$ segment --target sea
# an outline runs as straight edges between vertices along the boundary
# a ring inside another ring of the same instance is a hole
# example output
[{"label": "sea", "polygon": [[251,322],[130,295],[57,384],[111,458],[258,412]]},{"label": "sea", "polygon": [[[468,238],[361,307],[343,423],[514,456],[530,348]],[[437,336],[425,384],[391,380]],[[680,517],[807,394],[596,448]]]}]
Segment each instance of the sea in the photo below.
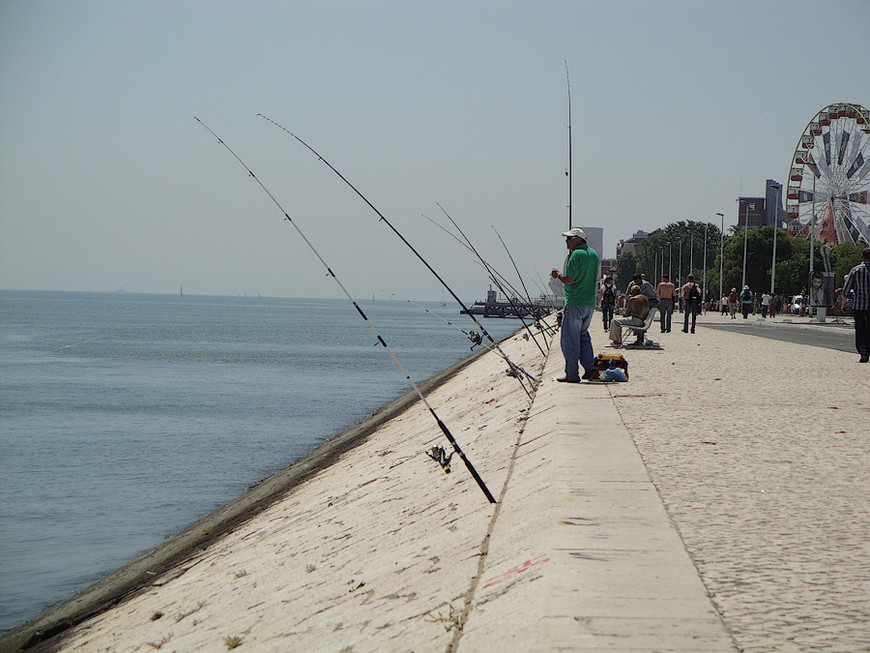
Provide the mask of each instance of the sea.
[{"label": "sea", "polygon": [[[410,389],[409,383],[348,300],[54,292],[0,290],[0,635],[70,597],[304,455]],[[453,304],[370,299],[357,302],[414,381],[422,381],[471,354],[467,333],[476,325]],[[484,325],[496,340],[511,334],[521,325],[514,319],[487,319]]]}]

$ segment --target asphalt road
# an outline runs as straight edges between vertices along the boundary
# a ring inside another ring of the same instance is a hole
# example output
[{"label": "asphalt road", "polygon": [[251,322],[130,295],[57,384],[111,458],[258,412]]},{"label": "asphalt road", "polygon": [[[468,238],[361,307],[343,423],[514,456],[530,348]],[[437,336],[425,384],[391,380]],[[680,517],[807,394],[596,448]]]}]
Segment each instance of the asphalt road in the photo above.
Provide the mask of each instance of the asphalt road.
[{"label": "asphalt road", "polygon": [[838,325],[832,322],[818,323],[810,323],[804,319],[799,322],[792,323],[778,322],[761,322],[751,316],[746,322],[739,317],[731,323],[703,324],[700,318],[696,326],[714,329],[719,329],[790,342],[798,344],[817,346],[855,353],[855,340],[854,329],[850,321],[845,325]]}]

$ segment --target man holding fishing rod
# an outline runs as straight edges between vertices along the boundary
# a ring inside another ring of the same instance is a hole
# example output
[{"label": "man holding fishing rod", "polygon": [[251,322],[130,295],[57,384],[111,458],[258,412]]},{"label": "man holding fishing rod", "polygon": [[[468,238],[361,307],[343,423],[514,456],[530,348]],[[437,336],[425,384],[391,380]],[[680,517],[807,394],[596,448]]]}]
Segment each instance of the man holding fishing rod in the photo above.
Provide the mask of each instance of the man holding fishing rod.
[{"label": "man holding fishing rod", "polygon": [[[575,227],[561,235],[566,238],[566,246],[570,253],[566,260],[564,274],[560,274],[557,268],[552,268],[551,277],[564,283],[566,298],[561,327],[561,346],[565,362],[565,376],[557,379],[561,382],[576,383],[592,377],[595,373],[593,349],[590,335],[588,331],[595,309],[596,284],[599,264],[599,256],[587,243],[585,232],[581,228]],[[584,372],[581,378],[579,366],[583,367]]]}]

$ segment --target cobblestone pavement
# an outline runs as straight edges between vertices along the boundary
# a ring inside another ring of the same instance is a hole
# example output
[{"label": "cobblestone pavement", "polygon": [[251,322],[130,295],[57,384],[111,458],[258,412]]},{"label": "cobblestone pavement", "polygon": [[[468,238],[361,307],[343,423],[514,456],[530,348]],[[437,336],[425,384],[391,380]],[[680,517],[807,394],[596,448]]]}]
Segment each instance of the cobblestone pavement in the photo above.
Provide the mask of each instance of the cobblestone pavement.
[{"label": "cobblestone pavement", "polygon": [[739,645],[747,651],[870,651],[870,429],[870,366],[858,364],[855,354],[703,328],[701,318],[697,334],[651,333],[664,350],[625,351],[630,363],[631,383],[610,387],[620,413],[708,589]]}]

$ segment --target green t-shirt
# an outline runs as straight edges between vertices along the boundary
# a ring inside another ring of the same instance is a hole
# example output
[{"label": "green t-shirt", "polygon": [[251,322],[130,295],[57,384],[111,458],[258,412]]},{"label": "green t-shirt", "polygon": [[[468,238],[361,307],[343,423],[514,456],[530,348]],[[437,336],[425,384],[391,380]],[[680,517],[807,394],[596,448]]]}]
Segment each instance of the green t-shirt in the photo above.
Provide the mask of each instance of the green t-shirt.
[{"label": "green t-shirt", "polygon": [[574,279],[573,283],[565,285],[566,306],[595,306],[596,285],[599,263],[598,254],[585,243],[572,250],[565,267],[565,275]]}]

